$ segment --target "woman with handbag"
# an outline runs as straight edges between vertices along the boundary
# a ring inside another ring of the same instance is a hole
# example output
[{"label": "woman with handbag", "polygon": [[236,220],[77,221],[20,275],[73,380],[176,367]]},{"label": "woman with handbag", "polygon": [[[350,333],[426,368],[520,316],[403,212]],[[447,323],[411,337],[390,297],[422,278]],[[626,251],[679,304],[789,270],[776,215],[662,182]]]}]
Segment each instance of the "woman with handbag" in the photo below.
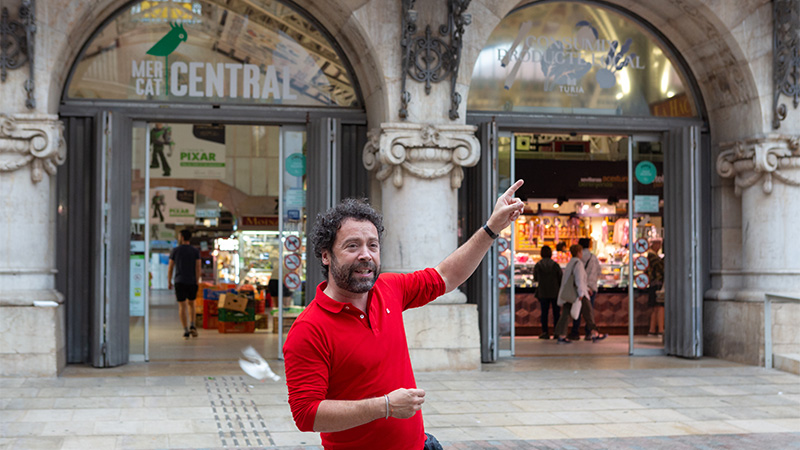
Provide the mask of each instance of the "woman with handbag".
[{"label": "woman with handbag", "polygon": [[583,250],[582,246],[576,244],[569,248],[572,258],[564,270],[557,303],[562,308],[560,317],[555,329],[555,333],[559,344],[567,344],[573,342],[565,337],[568,319],[570,315],[575,319],[583,315],[587,328],[591,330],[591,341],[595,342],[606,338],[607,334],[598,332],[594,319],[586,282],[586,273],[581,259]]}]

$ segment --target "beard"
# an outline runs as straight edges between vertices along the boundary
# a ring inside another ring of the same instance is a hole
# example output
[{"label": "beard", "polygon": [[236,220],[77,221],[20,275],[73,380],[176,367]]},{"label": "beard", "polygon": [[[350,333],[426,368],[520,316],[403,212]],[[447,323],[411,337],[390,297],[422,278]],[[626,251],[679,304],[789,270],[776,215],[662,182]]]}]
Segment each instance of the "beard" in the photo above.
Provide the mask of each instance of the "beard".
[{"label": "beard", "polygon": [[[331,255],[331,263],[329,269],[334,281],[338,287],[347,291],[355,293],[364,293],[369,291],[375,283],[380,272],[380,267],[371,261],[364,262],[360,262],[350,265],[339,265],[335,256]],[[372,271],[372,276],[367,279],[356,275],[356,271],[367,269]]]}]

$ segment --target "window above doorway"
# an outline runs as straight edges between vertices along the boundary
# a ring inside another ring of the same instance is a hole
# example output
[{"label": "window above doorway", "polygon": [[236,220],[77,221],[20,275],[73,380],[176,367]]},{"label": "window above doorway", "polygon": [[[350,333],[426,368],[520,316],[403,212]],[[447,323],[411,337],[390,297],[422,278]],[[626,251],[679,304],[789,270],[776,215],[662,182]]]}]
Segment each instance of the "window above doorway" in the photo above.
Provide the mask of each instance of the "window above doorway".
[{"label": "window above doorway", "polygon": [[66,99],[194,103],[361,108],[360,97],[349,67],[333,41],[309,19],[293,7],[275,0],[194,0],[190,1],[160,0],[145,0],[129,4],[98,30],[84,48],[72,71],[65,93]]},{"label": "window above doorway", "polygon": [[503,19],[491,35],[476,62],[472,75],[467,109],[471,111],[481,111],[556,114],[636,116],[643,117],[698,117],[698,109],[683,72],[670,50],[649,30],[626,15],[606,7],[585,2],[536,2],[519,8]]}]

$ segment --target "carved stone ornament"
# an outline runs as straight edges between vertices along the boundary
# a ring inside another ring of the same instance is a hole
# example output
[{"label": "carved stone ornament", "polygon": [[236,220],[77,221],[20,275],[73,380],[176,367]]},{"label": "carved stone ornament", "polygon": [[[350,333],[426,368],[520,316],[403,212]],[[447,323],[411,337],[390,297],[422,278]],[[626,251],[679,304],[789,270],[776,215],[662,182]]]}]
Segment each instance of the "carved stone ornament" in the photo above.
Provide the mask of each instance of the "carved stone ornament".
[{"label": "carved stone ornament", "polygon": [[735,194],[741,195],[742,190],[751,187],[763,179],[762,187],[765,193],[771,194],[773,186],[773,179],[777,180],[791,186],[800,186],[800,176],[792,177],[789,172],[800,173],[800,137],[774,137],[740,141],[721,146],[723,150],[717,158],[717,173],[724,178],[735,178]]},{"label": "carved stone ornament", "polygon": [[31,177],[34,183],[42,180],[45,172],[53,176],[56,172],[56,167],[64,163],[66,155],[66,144],[63,134],[63,125],[55,115],[37,115],[29,114],[10,116],[0,114],[0,173],[13,172],[31,163]]},{"label": "carved stone ornament", "polygon": [[402,187],[404,174],[408,174],[423,179],[434,179],[449,175],[452,189],[460,188],[464,176],[462,167],[474,166],[478,162],[480,155],[480,144],[475,135],[476,127],[464,125],[431,125],[400,123],[385,123],[368,133],[368,141],[363,150],[364,166],[369,170],[378,169],[377,177],[381,182],[391,177],[393,185],[398,188]]}]

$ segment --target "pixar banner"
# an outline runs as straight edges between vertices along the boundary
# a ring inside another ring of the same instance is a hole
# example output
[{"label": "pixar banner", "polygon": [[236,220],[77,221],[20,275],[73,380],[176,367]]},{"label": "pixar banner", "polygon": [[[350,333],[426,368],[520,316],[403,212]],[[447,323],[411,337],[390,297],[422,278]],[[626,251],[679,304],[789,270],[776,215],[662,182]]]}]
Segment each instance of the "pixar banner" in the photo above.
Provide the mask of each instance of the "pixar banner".
[{"label": "pixar banner", "polygon": [[149,151],[150,175],[151,179],[164,178],[197,179],[224,179],[226,174],[225,167],[226,151],[225,126],[159,123],[150,124],[149,135]]}]

